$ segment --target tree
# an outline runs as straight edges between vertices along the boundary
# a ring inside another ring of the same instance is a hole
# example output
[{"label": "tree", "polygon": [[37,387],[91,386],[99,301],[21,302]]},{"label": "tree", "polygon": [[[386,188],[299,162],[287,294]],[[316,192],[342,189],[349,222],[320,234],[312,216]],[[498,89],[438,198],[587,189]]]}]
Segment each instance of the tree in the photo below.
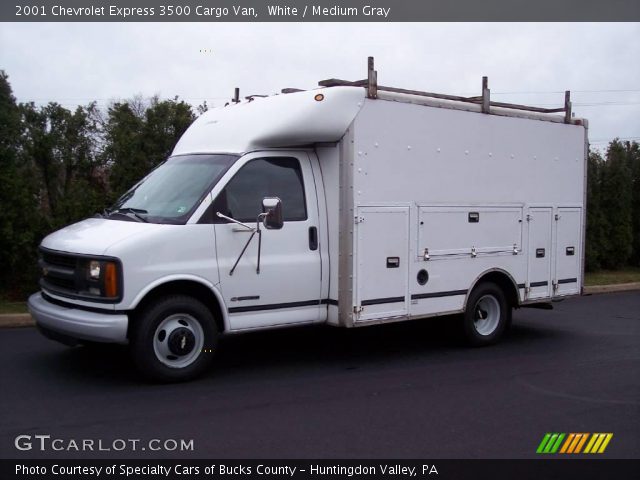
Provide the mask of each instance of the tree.
[{"label": "tree", "polygon": [[0,206],[0,249],[2,257],[2,267],[0,271],[0,290],[12,297],[19,297],[21,289],[26,285],[31,286],[36,273],[35,253],[41,229],[38,211],[38,191],[31,165],[24,153],[22,143],[24,128],[22,124],[20,110],[13,96],[8,77],[4,71],[0,71],[0,186]]},{"label": "tree", "polygon": [[603,247],[602,266],[606,268],[616,269],[626,265],[632,252],[632,188],[631,177],[625,147],[619,140],[615,139],[610,143],[607,153],[607,159],[603,170],[601,198],[602,209],[607,221],[607,240]]},{"label": "tree", "polygon": [[144,139],[143,148],[153,167],[156,166],[167,158],[182,135],[195,119],[191,106],[183,101],[178,101],[178,96],[171,100],[159,101],[157,97],[153,97],[149,108],[145,111]]},{"label": "tree", "polygon": [[105,187],[99,176],[100,167],[97,151],[99,141],[97,124],[93,114],[96,104],[91,104],[87,107],[78,107],[74,113],[55,103],[37,109],[33,104],[22,105],[23,121],[26,128],[25,151],[35,166],[41,192],[40,204],[42,216],[51,230],[89,216],[103,208],[105,192]]},{"label": "tree", "polygon": [[180,137],[194,120],[195,116],[190,105],[177,99],[161,101],[156,96],[146,105],[142,104],[139,99],[127,102],[114,104],[109,109],[105,129],[105,159],[110,171],[111,201],[116,199],[168,157]]},{"label": "tree", "polygon": [[608,224],[607,219],[602,209],[602,175],[604,167],[604,160],[598,152],[590,152],[588,158],[587,189],[587,217],[586,240],[586,268],[589,272],[601,269],[603,256],[607,239]]},{"label": "tree", "polygon": [[630,263],[636,267],[640,267],[640,146],[637,142],[627,143],[627,155],[629,167],[631,173],[632,195],[631,201],[632,227],[632,237],[633,237],[631,258]]},{"label": "tree", "polygon": [[110,194],[110,200],[114,200],[128,188],[132,186],[135,180],[140,178],[149,168],[142,146],[143,119],[137,115],[129,102],[116,103],[108,109],[108,117],[104,127],[105,137],[104,161],[109,171],[109,177],[110,191],[116,193]]}]

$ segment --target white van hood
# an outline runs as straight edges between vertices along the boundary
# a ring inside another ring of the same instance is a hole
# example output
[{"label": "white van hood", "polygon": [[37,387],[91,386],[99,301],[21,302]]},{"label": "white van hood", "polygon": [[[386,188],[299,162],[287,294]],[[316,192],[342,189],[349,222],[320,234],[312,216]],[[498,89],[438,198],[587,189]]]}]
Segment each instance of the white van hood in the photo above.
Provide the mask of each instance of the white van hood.
[{"label": "white van hood", "polygon": [[99,218],[90,218],[66,227],[51,234],[43,239],[41,246],[48,249],[71,253],[98,255],[103,255],[110,247],[123,240],[156,229],[161,229],[163,225],[148,223],[124,221]]}]

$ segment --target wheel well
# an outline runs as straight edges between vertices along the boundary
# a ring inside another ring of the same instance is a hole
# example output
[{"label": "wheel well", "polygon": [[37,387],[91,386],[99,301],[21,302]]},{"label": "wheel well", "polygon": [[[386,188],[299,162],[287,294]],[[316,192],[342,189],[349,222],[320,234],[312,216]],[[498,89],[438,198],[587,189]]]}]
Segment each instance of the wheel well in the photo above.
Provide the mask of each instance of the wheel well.
[{"label": "wheel well", "polygon": [[[206,286],[197,282],[186,280],[179,280],[165,283],[156,287],[147,293],[132,312],[134,318],[148,306],[159,298],[174,294],[181,294],[195,298],[204,304],[211,312],[214,318],[219,332],[224,332],[224,323],[223,316],[220,304],[214,293]],[[129,327],[129,332],[131,327],[131,321]]]},{"label": "wheel well", "polygon": [[492,271],[482,275],[475,283],[474,287],[484,282],[491,282],[496,284],[502,289],[510,306],[515,307],[519,307],[519,297],[516,285],[509,275],[502,271]]}]

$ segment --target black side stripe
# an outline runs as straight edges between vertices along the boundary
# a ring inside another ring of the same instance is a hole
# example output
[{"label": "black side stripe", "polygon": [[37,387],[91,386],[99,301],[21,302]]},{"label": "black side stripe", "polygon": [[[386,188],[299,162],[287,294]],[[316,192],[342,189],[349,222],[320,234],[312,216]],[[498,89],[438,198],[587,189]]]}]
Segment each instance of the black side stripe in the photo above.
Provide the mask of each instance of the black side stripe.
[{"label": "black side stripe", "polygon": [[234,301],[242,301],[255,300],[259,300],[260,298],[260,296],[256,295],[251,295],[253,296],[248,296],[234,297],[229,300]]},{"label": "black side stripe", "polygon": [[270,310],[311,306],[331,304],[337,306],[338,304],[337,300],[327,299],[320,300],[314,300],[295,302],[262,305],[258,305],[228,308],[228,313],[238,313],[256,311]]},{"label": "black side stripe", "polygon": [[379,304],[396,303],[402,302],[406,301],[404,296],[400,297],[392,297],[373,299],[367,300],[363,300],[361,303],[362,306],[379,305]]},{"label": "black side stripe", "polygon": [[236,307],[232,307],[228,309],[228,313],[236,313],[256,311],[271,310],[300,307],[320,305],[325,302],[319,300],[309,300],[311,301],[306,301],[283,303],[275,304],[259,305]]},{"label": "black side stripe", "polygon": [[[558,284],[562,284],[577,283],[577,278],[568,278],[566,279],[562,279],[558,280]],[[531,282],[530,287],[546,286],[549,283],[546,281],[542,282]],[[522,284],[518,284],[518,288],[523,290],[526,286],[527,285],[523,283]]]},{"label": "black side stripe", "polygon": [[435,298],[451,296],[466,295],[469,290],[453,290],[451,291],[434,292],[430,293],[416,294],[411,295],[412,300],[418,299]]}]

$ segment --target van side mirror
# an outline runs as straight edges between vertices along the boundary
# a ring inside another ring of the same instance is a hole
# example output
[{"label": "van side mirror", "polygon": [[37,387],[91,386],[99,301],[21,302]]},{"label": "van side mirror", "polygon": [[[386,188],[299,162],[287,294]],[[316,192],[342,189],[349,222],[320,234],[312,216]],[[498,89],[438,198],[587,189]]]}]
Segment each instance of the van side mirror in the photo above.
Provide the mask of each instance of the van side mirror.
[{"label": "van side mirror", "polygon": [[263,224],[266,229],[281,229],[283,226],[282,203],[280,199],[276,197],[265,197],[262,202],[264,216],[263,217]]}]

